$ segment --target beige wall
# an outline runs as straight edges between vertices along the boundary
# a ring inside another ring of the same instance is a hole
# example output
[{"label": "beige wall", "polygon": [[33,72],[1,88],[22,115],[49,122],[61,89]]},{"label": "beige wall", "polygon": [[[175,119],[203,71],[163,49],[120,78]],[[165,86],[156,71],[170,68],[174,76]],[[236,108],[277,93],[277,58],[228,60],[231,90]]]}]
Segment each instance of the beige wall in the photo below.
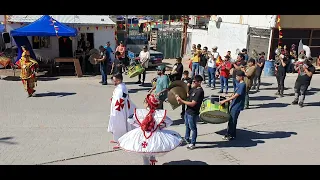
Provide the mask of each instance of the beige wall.
[{"label": "beige wall", "polygon": [[320,28],[320,15],[282,15],[280,16],[281,20],[280,23],[282,28]]}]

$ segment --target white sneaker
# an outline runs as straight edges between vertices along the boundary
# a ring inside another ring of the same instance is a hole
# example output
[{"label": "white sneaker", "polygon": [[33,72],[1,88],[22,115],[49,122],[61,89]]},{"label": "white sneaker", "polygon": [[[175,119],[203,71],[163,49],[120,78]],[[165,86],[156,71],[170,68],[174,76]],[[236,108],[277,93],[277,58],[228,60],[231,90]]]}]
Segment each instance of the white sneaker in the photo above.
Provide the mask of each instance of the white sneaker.
[{"label": "white sneaker", "polygon": [[191,144],[188,144],[190,145],[186,148],[190,150],[191,150],[195,149],[195,145]]}]

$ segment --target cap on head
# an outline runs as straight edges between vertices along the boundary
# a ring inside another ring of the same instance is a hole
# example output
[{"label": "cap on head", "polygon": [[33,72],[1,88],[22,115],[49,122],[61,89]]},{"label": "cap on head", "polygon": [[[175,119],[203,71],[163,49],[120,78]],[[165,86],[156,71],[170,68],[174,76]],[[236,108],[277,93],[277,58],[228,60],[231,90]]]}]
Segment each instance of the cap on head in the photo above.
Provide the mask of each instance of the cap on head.
[{"label": "cap on head", "polygon": [[156,69],[163,72],[165,71],[165,66],[163,65],[161,65],[156,68]]},{"label": "cap on head", "polygon": [[236,74],[236,76],[243,77],[245,77],[245,73],[242,71],[237,71]]}]

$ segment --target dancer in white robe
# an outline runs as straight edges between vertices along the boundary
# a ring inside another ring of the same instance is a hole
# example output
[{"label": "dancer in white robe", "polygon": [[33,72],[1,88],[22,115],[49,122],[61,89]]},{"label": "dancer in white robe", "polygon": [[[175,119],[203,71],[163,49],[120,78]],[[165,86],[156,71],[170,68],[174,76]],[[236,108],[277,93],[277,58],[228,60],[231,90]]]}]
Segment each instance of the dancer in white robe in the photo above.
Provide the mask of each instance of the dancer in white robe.
[{"label": "dancer in white robe", "polygon": [[[123,135],[136,127],[133,126],[127,122],[128,117],[134,113],[134,110],[136,106],[132,103],[129,97],[128,90],[123,82],[123,76],[120,74],[116,74],[113,78],[113,82],[116,87],[113,92],[113,95],[111,101],[110,115],[108,127],[108,132],[111,132],[113,135],[113,139],[110,143],[118,143],[118,139]],[[112,148],[117,149],[120,147],[117,145]]]},{"label": "dancer in white robe", "polygon": [[155,165],[156,161],[155,156],[161,156],[173,150],[179,146],[182,142],[182,138],[177,132],[169,130],[164,129],[172,124],[172,120],[166,115],[168,111],[164,110],[156,110],[159,105],[160,101],[153,95],[149,94],[145,100],[145,105],[147,109],[135,109],[134,115],[131,116],[128,120],[128,122],[139,128],[137,128],[123,135],[119,140],[119,144],[120,148],[126,151],[134,153],[141,154],[143,158],[144,165]]}]

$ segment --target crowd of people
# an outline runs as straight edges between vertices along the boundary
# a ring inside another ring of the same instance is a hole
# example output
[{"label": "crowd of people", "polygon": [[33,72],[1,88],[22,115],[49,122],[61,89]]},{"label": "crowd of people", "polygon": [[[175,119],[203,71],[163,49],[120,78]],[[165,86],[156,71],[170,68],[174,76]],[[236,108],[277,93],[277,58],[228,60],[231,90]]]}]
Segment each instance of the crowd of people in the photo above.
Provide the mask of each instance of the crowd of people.
[{"label": "crowd of people", "polygon": [[[223,138],[225,140],[232,140],[236,138],[236,128],[238,119],[240,112],[249,107],[249,91],[254,90],[259,91],[261,83],[261,75],[266,61],[264,52],[259,53],[259,57],[255,59],[249,57],[245,48],[238,54],[236,59],[232,60],[230,51],[222,58],[216,45],[210,53],[207,47],[201,49],[201,45],[193,46],[193,54],[189,66],[191,73],[189,77],[189,71],[184,69],[181,56],[177,58],[170,74],[165,74],[167,68],[163,65],[157,67],[157,76],[155,80],[155,86],[151,88],[147,96],[144,100],[145,108],[138,109],[130,99],[128,90],[126,86],[123,82],[123,74],[126,70],[125,53],[125,47],[121,41],[115,52],[108,46],[99,46],[100,54],[100,58],[93,59],[100,64],[100,69],[102,76],[102,84],[107,85],[107,75],[106,70],[108,62],[111,62],[111,71],[113,83],[116,87],[111,98],[111,108],[108,129],[113,135],[113,139],[110,143],[115,143],[114,149],[120,148],[130,152],[142,154],[143,158],[144,164],[155,164],[156,160],[155,157],[173,150],[180,145],[183,141],[189,144],[187,148],[191,150],[196,147],[197,139],[197,123],[199,119],[200,108],[205,96],[204,90],[201,85],[205,83],[206,71],[208,76],[207,88],[216,89],[216,80],[219,79],[221,84],[219,93],[224,93],[225,99],[219,102],[220,105],[230,102],[229,111],[230,117],[228,121],[227,132]],[[292,104],[298,104],[302,107],[308,87],[315,72],[315,68],[312,64],[311,59],[306,58],[303,51],[299,52],[299,56],[290,55],[286,49],[281,49],[276,57],[275,68],[275,72],[278,88],[277,95],[284,96],[284,83],[287,71],[287,66],[293,64],[293,69],[299,73],[294,86],[295,97]],[[179,95],[175,95],[177,102],[182,105],[182,109],[181,116],[185,122],[186,129],[184,139],[175,131],[166,130],[165,128],[172,124],[172,120],[167,116],[167,111],[163,109],[164,102],[167,101],[170,81],[182,80],[188,86],[187,99],[182,99]],[[21,78],[29,97],[33,96],[36,80],[35,73],[37,66],[37,62],[31,59],[29,51],[24,46],[21,61]],[[147,69],[150,58],[147,47],[144,47],[139,56],[140,64]],[[146,74],[145,72],[138,77],[138,83],[144,84]],[[230,78],[232,78],[233,92],[229,93],[228,83]],[[298,59],[296,62],[289,64],[290,58],[294,58]],[[115,58],[111,61],[111,57],[114,52]]]}]

